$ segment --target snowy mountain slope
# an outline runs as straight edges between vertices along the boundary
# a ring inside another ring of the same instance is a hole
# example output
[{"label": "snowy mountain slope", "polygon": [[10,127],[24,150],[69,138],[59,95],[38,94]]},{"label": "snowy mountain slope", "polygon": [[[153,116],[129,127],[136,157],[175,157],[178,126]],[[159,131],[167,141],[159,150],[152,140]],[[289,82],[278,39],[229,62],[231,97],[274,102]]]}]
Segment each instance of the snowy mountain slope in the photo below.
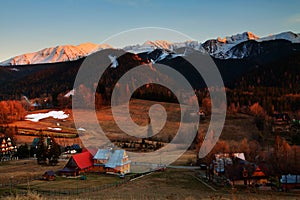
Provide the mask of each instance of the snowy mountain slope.
[{"label": "snowy mountain slope", "polygon": [[[252,46],[247,43],[248,42],[255,41],[259,43],[269,41],[281,40],[285,40],[294,43],[300,43],[300,36],[299,34],[295,34],[291,32],[285,32],[278,34],[261,38],[257,36],[250,32],[244,32],[244,33],[231,36],[232,37],[226,37],[222,39],[219,37],[218,39],[214,40],[209,40],[202,44],[202,45],[207,52],[212,56],[216,58],[223,59],[241,59],[246,57],[250,55],[250,51],[254,51],[253,50]],[[242,48],[237,48],[235,47],[240,46],[240,44],[244,44]]]},{"label": "snowy mountain slope", "polygon": [[111,48],[111,46],[105,44],[99,45],[94,44],[90,43],[85,43],[77,46],[69,45],[59,46],[48,48],[43,49],[37,52],[20,55],[7,60],[1,63],[0,64],[2,66],[21,65],[34,64],[49,63],[62,62],[76,60],[80,58],[85,57],[91,53],[107,48]]},{"label": "snowy mountain slope", "polygon": [[230,37],[228,36],[222,39],[223,38],[218,37],[217,39],[213,40],[209,40],[204,43],[202,45],[207,52],[214,57],[222,59],[226,59],[231,58],[230,54],[229,52],[231,48],[238,44],[246,41],[259,39],[259,37],[250,32],[244,32],[244,33],[231,36]]},{"label": "snowy mountain slope", "polygon": [[[247,57],[253,49],[249,49],[247,42],[255,41],[259,43],[267,41],[284,40],[294,43],[300,43],[300,34],[296,34],[291,32],[285,32],[261,38],[250,32],[246,32],[227,37],[208,40],[202,44],[197,41],[193,41],[177,42],[173,43],[165,40],[147,41],[143,45],[138,44],[124,47],[123,50],[136,54],[145,53],[150,53],[157,49],[161,49],[161,55],[156,58],[153,62],[157,62],[169,57],[173,58],[179,56],[184,56],[195,50],[203,52],[208,52],[212,57],[222,59],[239,59]],[[37,52],[20,55],[9,59],[0,63],[0,66],[9,66],[33,64],[50,63],[70,61],[79,59],[102,49],[114,48],[106,44],[100,44],[86,43],[76,46],[70,45],[58,46],[44,49]],[[239,44],[244,44],[242,49]]]},{"label": "snowy mountain slope", "polygon": [[170,51],[176,51],[176,49],[183,48],[192,48],[198,50],[202,49],[201,43],[200,43],[196,41],[192,41],[178,42],[174,43],[164,40],[158,40],[154,41],[146,41],[144,44],[140,45],[139,44],[135,45],[127,46],[122,49],[128,52],[135,53],[137,53],[150,52],[156,49],[164,49]]},{"label": "snowy mountain slope", "polygon": [[[24,65],[33,64],[52,63],[70,61],[79,59],[102,49],[113,48],[110,45],[104,44],[99,45],[91,43],[84,43],[86,44],[81,44],[77,46],[68,45],[52,47],[50,48],[46,48],[37,52],[20,55],[9,59],[5,61],[0,63],[0,66],[7,66]],[[159,40],[157,41],[148,41],[141,45],[136,45],[124,47],[123,50],[133,53],[150,52],[154,51],[156,49],[163,49],[165,54],[173,52],[177,49],[182,48],[189,48],[197,50],[203,49],[202,48],[201,44],[196,41],[188,41],[180,43],[172,43],[167,41]],[[162,59],[166,57],[166,55],[159,58]]]},{"label": "snowy mountain slope", "polygon": [[300,43],[300,34],[296,34],[292,32],[288,31],[290,32],[285,32],[274,35],[270,35],[257,40],[258,42],[265,41],[275,40],[282,39],[289,41],[293,43]]}]

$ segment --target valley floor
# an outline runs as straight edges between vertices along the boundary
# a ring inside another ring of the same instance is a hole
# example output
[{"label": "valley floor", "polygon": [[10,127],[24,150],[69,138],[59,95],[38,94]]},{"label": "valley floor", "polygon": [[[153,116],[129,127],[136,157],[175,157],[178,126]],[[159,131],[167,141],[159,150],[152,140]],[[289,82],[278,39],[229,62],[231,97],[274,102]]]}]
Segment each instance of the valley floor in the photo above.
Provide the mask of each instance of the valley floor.
[{"label": "valley floor", "polygon": [[[63,186],[62,184],[68,184],[68,187],[73,187],[74,191],[79,191],[71,194],[61,194],[53,192],[47,194],[39,195],[35,193],[31,194],[31,196],[35,196],[36,199],[146,199],[183,199],[187,200],[200,199],[245,199],[249,200],[262,199],[270,199],[274,200],[285,199],[300,199],[300,193],[291,193],[268,191],[259,191],[243,189],[233,189],[225,187],[208,186],[207,183],[204,183],[197,178],[195,171],[183,169],[167,169],[166,171],[160,172],[155,172],[122,184],[113,184],[113,186],[106,189],[92,190],[81,190],[89,184],[91,188],[104,183],[108,183],[113,179],[118,180],[112,177],[112,179],[95,174],[87,175],[87,180],[72,179],[68,180],[61,178],[51,182],[43,181],[33,181],[28,183],[32,189],[36,188],[39,184],[40,189],[48,189],[50,186],[53,190],[57,184],[56,190],[62,187],[67,187],[67,185]],[[19,194],[16,199],[23,199],[26,197]],[[97,175],[99,180],[105,180],[105,182],[95,182]],[[3,199],[14,199],[16,198],[7,196]],[[74,189],[79,186],[79,189]]]}]

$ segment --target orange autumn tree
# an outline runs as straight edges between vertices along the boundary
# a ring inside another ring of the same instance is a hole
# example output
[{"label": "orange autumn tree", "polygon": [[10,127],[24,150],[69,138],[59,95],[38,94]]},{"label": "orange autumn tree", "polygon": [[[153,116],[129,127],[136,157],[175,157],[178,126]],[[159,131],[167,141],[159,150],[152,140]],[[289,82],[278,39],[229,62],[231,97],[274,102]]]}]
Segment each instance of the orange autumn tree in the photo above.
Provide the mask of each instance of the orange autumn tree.
[{"label": "orange autumn tree", "polygon": [[255,122],[256,126],[258,129],[259,130],[263,132],[264,130],[265,120],[267,115],[265,109],[264,111],[263,107],[257,102],[255,103],[249,108],[251,113],[255,116]]},{"label": "orange autumn tree", "polygon": [[13,100],[9,100],[11,101],[1,101],[0,104],[0,124],[6,124],[10,123],[14,121],[23,120],[25,116],[26,112],[24,108],[21,103],[21,102]]},{"label": "orange autumn tree", "polygon": [[275,143],[273,149],[273,150],[269,155],[268,160],[269,166],[271,170],[273,175],[279,176],[283,174],[287,174],[292,173],[292,168],[294,160],[293,158],[292,149],[291,147],[285,139],[280,137],[278,134],[275,139]]},{"label": "orange autumn tree", "polygon": [[266,116],[266,113],[262,106],[257,102],[255,103],[249,108],[251,113],[255,116],[259,116],[263,117]]}]

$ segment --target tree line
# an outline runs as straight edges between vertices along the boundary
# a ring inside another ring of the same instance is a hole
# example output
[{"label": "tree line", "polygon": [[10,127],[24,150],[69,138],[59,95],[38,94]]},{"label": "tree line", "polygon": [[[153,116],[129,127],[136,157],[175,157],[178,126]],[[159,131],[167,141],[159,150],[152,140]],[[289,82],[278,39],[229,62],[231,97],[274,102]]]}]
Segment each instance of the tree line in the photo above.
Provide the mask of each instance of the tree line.
[{"label": "tree line", "polygon": [[15,121],[23,120],[25,116],[26,112],[23,106],[20,101],[13,100],[9,100],[7,101],[1,101],[0,104],[0,124],[7,124],[12,122]]},{"label": "tree line", "polygon": [[[279,136],[276,136],[273,145],[270,146],[268,150],[265,149],[255,140],[248,141],[247,139],[244,139],[240,142],[229,141],[219,140],[213,148],[212,150],[206,157],[199,160],[198,161],[209,165],[214,159],[215,154],[222,153],[244,153],[246,160],[252,163],[264,165],[266,173],[270,176],[280,176],[283,174],[300,174],[300,161],[299,159],[300,147],[296,145],[291,145],[283,138]],[[199,151],[199,146],[197,148]]]},{"label": "tree line", "polygon": [[56,142],[54,137],[44,137],[41,131],[40,132],[37,144],[33,145],[32,143],[29,147],[26,143],[24,144],[19,146],[17,154],[19,158],[26,158],[35,156],[37,159],[37,163],[41,165],[56,165],[58,162],[59,157],[61,154],[61,149],[60,145]]}]

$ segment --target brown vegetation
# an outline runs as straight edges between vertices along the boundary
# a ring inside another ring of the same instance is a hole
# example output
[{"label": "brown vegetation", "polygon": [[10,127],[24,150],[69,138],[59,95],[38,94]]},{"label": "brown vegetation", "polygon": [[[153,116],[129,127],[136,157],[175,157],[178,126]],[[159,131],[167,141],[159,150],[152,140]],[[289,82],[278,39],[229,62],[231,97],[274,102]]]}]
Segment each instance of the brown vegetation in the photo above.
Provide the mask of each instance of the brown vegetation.
[{"label": "brown vegetation", "polygon": [[9,101],[1,101],[0,104],[0,124],[7,124],[15,121],[22,120],[24,119],[25,115],[25,110],[22,105],[19,101],[11,100]]}]

